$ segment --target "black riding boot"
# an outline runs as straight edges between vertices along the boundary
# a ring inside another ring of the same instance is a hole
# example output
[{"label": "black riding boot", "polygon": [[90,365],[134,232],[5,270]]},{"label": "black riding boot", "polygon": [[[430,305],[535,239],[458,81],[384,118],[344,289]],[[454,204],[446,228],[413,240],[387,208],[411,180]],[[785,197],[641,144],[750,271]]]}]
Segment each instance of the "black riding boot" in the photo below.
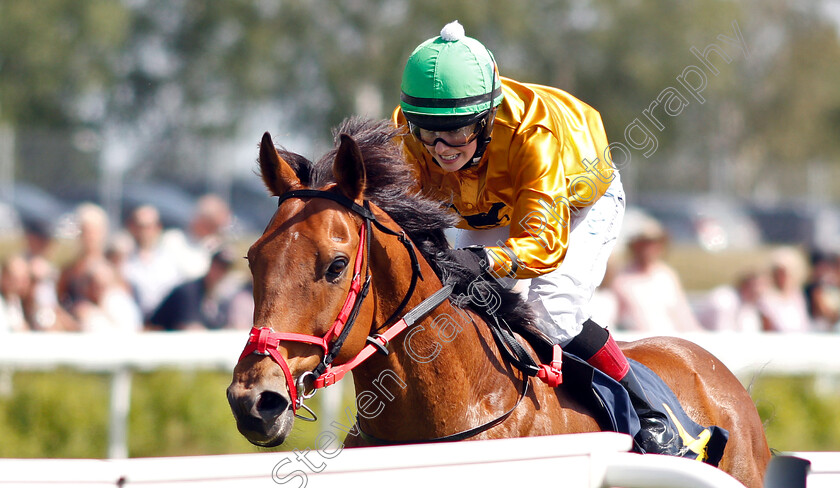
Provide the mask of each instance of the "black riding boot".
[{"label": "black riding boot", "polygon": [[671,427],[671,423],[665,413],[651,405],[643,388],[632,369],[618,382],[628,391],[632,405],[636,411],[640,422],[640,430],[635,437],[636,441],[643,450],[648,453],[682,456],[687,450],[677,432]]},{"label": "black riding boot", "polygon": [[644,452],[679,456],[684,453],[685,449],[678,434],[672,427],[665,413],[652,406],[641,384],[630,367],[629,363],[607,330],[590,319],[584,322],[582,332],[571,341],[565,348],[569,353],[574,354],[617,381],[627,390],[632,404],[640,420],[641,430],[634,438]]}]

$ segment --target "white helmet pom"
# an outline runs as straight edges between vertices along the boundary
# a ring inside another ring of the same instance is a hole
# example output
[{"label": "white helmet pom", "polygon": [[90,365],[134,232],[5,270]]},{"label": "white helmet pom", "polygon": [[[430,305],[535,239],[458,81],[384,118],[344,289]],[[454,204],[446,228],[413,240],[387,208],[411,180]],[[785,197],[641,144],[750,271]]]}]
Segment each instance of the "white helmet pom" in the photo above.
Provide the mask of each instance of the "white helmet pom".
[{"label": "white helmet pom", "polygon": [[459,41],[465,37],[465,31],[463,26],[456,20],[445,25],[440,32],[440,36],[442,40],[450,42]]}]

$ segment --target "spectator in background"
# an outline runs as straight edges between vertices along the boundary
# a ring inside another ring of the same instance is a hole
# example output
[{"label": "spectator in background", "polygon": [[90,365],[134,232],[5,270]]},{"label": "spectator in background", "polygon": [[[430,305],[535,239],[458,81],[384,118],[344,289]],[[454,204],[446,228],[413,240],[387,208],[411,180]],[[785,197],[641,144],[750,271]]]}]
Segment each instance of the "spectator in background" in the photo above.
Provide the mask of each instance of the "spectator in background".
[{"label": "spectator in background", "polygon": [[231,272],[233,261],[233,252],[227,248],[222,248],[212,256],[209,269],[204,276],[178,286],[166,297],[150,319],[150,328],[160,328],[171,331],[176,330],[219,329],[228,326],[228,309],[233,293],[223,285]]},{"label": "spectator in background", "polygon": [[36,259],[29,262],[30,269],[31,283],[29,294],[24,301],[24,309],[31,328],[37,331],[77,331],[79,326],[74,317],[59,304],[55,290],[55,282],[50,268],[44,266],[48,266],[45,261]]},{"label": "spectator in background", "polygon": [[31,286],[31,280],[28,262],[22,257],[17,254],[4,260],[0,269],[0,332],[21,332],[31,330],[24,309],[24,301]]},{"label": "spectator in background", "polygon": [[105,255],[106,260],[110,263],[116,273],[116,281],[137,301],[134,289],[126,277],[124,272],[125,264],[128,260],[130,255],[134,252],[135,248],[134,240],[130,235],[123,232],[119,232],[109,239],[106,246]]},{"label": "spectator in background", "polygon": [[100,206],[90,203],[83,203],[76,208],[76,219],[79,229],[78,252],[76,257],[66,266],[62,270],[57,285],[57,293],[59,301],[66,310],[73,310],[76,304],[83,299],[83,276],[90,266],[96,262],[105,260],[105,252],[109,231],[109,221],[106,213]]},{"label": "spectator in background", "polygon": [[616,327],[619,321],[619,303],[615,292],[612,287],[617,271],[617,260],[613,254],[608,261],[604,277],[601,283],[595,291],[589,304],[589,308],[592,315],[592,320],[605,328],[612,329]]},{"label": "spectator in background", "polygon": [[753,332],[760,332],[768,328],[768,318],[763,314],[760,304],[762,298],[766,292],[768,284],[766,275],[756,270],[750,270],[740,275],[736,282],[735,286],[727,285],[718,287],[710,291],[706,299],[699,307],[698,317],[704,328],[713,331]]},{"label": "spectator in background", "polygon": [[189,228],[186,236],[179,231],[169,231],[164,237],[164,247],[176,256],[180,274],[187,280],[195,279],[202,276],[207,272],[212,254],[221,248],[228,240],[228,235],[232,222],[232,215],[229,207],[223,199],[213,194],[208,194],[201,197],[197,202]]},{"label": "spectator in background", "polygon": [[836,253],[817,250],[813,250],[810,255],[811,271],[809,279],[804,288],[805,297],[809,315],[811,319],[814,330],[819,331],[833,331],[840,322],[840,257]]},{"label": "spectator in background", "polygon": [[615,276],[612,287],[619,304],[618,326],[625,330],[648,333],[656,335],[696,331],[701,329],[690,307],[679,278],[675,271],[662,260],[666,248],[667,234],[658,221],[646,215],[636,223],[636,229],[630,228],[628,245],[630,260],[627,267]]},{"label": "spectator in background", "polygon": [[82,331],[89,332],[135,332],[142,330],[142,316],[139,308],[134,300],[119,280],[116,271],[108,260],[102,259],[89,262],[81,276],[82,298],[75,303],[73,310]]},{"label": "spectator in background", "polygon": [[253,282],[252,278],[249,274],[244,285],[232,295],[228,309],[228,320],[227,327],[235,329],[249,330],[253,324],[253,318],[255,306],[253,296]]},{"label": "spectator in background", "polygon": [[767,326],[765,330],[776,332],[809,332],[810,326],[805,298],[802,289],[804,278],[804,261],[797,252],[789,248],[782,248],[774,253],[771,259],[770,280],[770,287],[760,300],[760,307],[762,312],[767,318]]},{"label": "spectator in background", "polygon": [[50,254],[53,242],[51,226],[49,223],[34,219],[24,219],[23,224],[25,246],[24,257],[30,261],[37,258],[51,263]]},{"label": "spectator in background", "polygon": [[133,239],[133,250],[129,252],[121,266],[123,276],[136,294],[137,300],[146,321],[162,301],[174,287],[183,281],[175,258],[161,244],[162,227],[158,210],[149,204],[136,208],[130,215],[125,226]]},{"label": "spectator in background", "polygon": [[51,227],[48,223],[32,219],[26,219],[23,224],[26,247],[23,256],[28,261],[32,283],[26,305],[31,327],[36,330],[71,330],[75,328],[71,317],[59,307],[57,293],[58,270],[53,264],[50,255],[53,241]]}]

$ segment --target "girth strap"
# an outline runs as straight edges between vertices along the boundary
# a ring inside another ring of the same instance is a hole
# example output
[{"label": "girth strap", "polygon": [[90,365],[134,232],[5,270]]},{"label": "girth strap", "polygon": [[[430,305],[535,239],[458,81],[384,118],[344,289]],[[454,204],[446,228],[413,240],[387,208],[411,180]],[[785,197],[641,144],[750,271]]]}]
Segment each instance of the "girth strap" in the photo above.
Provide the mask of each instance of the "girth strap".
[{"label": "girth strap", "polygon": [[527,394],[530,382],[528,378],[524,378],[522,382],[522,387],[518,398],[514,405],[502,415],[476,427],[453,434],[430,439],[412,440],[406,440],[398,441],[381,439],[366,433],[361,429],[361,425],[357,422],[356,427],[359,436],[364,440],[373,444],[382,445],[394,445],[424,443],[454,442],[464,440],[473,437],[502,423],[512,414]]}]

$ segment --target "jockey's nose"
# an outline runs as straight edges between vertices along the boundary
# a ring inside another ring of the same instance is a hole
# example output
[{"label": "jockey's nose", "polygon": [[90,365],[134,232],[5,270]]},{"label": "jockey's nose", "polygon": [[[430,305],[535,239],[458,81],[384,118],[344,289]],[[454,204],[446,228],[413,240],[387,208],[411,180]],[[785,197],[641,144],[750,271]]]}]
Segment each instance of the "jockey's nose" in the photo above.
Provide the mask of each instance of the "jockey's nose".
[{"label": "jockey's nose", "polygon": [[438,139],[435,144],[434,148],[437,153],[439,154],[444,152],[448,149],[450,148],[442,139]]}]

